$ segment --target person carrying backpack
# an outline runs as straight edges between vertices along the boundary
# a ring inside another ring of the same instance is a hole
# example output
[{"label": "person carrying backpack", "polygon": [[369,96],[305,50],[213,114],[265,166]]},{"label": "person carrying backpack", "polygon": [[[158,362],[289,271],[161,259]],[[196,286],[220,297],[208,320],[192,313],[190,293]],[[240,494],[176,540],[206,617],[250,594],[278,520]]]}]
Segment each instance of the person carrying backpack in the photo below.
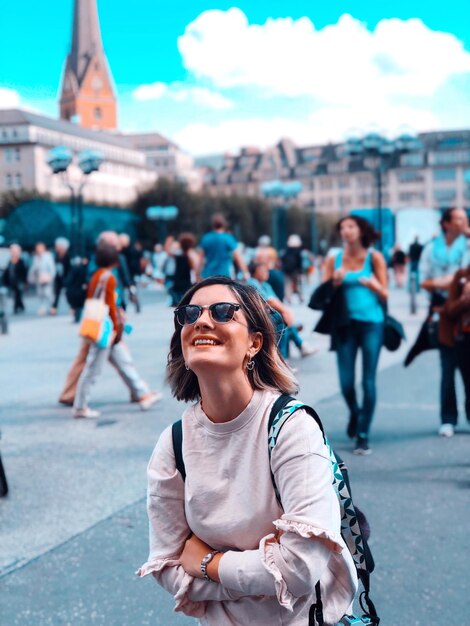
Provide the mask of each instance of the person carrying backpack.
[{"label": "person carrying backpack", "polygon": [[175,599],[175,610],[199,619],[201,626],[240,626],[247,623],[279,626],[334,625],[350,611],[358,585],[355,563],[342,535],[340,506],[335,487],[330,451],[319,424],[301,405],[278,411],[275,404],[283,394],[297,393],[298,384],[276,348],[276,335],[268,307],[256,289],[224,277],[213,277],[196,284],[186,293],[175,312],[175,330],[171,340],[166,377],[176,399],[191,402],[180,422],[162,432],[148,466],[148,512],[150,524],[150,552],[148,560],[139,570],[138,576],[152,575]]},{"label": "person carrying backpack", "polygon": [[282,257],[282,270],[285,275],[285,297],[287,302],[291,304],[292,295],[296,294],[301,302],[303,302],[303,296],[301,286],[302,262],[302,241],[298,234],[291,234],[287,241],[287,247]]}]

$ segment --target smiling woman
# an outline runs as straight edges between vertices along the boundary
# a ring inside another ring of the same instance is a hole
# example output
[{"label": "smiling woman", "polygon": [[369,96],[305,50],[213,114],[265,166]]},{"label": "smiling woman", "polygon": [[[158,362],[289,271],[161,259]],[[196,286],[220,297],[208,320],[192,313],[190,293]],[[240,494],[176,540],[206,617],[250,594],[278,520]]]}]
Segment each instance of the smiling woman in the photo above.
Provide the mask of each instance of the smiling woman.
[{"label": "smiling woman", "polygon": [[[139,572],[140,577],[150,574],[175,597],[176,610],[199,618],[201,626],[240,626],[247,623],[292,626],[307,625],[311,605],[315,602],[315,585],[321,581],[324,624],[336,624],[349,609],[358,586],[353,563],[340,534],[340,511],[333,487],[329,455],[318,425],[303,409],[288,418],[269,457],[268,449],[268,421],[274,404],[281,394],[296,393],[297,383],[278,351],[268,306],[255,289],[220,276],[204,280],[186,293],[175,312],[175,328],[170,347],[167,374],[174,395],[181,400],[196,402],[185,411],[182,421],[163,431],[148,466],[148,512],[150,523],[150,556]],[[278,485],[280,499],[276,498],[273,481]]]},{"label": "smiling woman", "polygon": [[[278,389],[283,393],[293,393],[297,391],[297,384],[290,370],[279,355],[276,343],[276,333],[269,314],[269,308],[255,289],[222,277],[213,277],[199,283],[186,293],[175,312],[175,332],[171,340],[167,374],[169,383],[177,400],[191,401],[198,400],[201,396],[200,385],[204,383],[205,377],[204,372],[197,372],[192,366],[193,359],[196,355],[192,354],[187,345],[187,338],[193,339],[209,335],[220,342],[224,335],[230,337],[237,330],[241,331],[243,339],[238,335],[238,346],[233,340],[225,346],[229,369],[236,370],[229,377],[230,386],[234,388],[234,381],[242,375],[242,379],[247,378],[251,389],[262,389],[269,388]],[[223,361],[222,350],[214,354],[215,362],[219,357],[217,373],[219,383]],[[255,356],[256,367],[246,369],[249,353]],[[250,339],[254,339],[254,346],[249,352],[248,345]],[[244,354],[238,353],[242,346],[246,350]],[[214,379],[212,371],[209,375],[210,380]]]}]

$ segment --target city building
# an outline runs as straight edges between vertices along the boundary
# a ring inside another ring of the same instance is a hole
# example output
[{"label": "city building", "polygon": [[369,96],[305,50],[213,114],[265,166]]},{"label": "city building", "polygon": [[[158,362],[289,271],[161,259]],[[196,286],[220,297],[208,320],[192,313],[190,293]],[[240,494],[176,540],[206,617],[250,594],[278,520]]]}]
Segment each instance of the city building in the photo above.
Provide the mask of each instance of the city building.
[{"label": "city building", "polygon": [[186,185],[189,190],[195,192],[201,189],[203,182],[201,169],[195,166],[193,157],[181,149],[178,145],[156,132],[149,132],[147,133],[133,133],[123,135],[134,149],[141,151],[145,154],[147,166],[156,171],[158,178],[166,178],[173,181],[179,181]]},{"label": "city building", "polygon": [[102,130],[113,130],[117,128],[117,102],[114,85],[110,69],[104,52],[97,9],[96,0],[75,0],[74,5],[71,48],[66,60],[64,72],[62,80],[60,102],[60,117],[65,120],[73,121],[86,128]]},{"label": "city building", "polygon": [[[139,192],[148,189],[156,182],[157,173],[146,165],[146,155],[130,146],[126,138],[115,134],[88,129],[64,120],[58,120],[34,113],[17,109],[0,110],[0,194],[11,190],[23,190],[49,196],[53,200],[62,200],[70,196],[66,182],[78,187],[84,176],[77,163],[77,154],[84,150],[92,150],[100,153],[105,159],[99,170],[89,175],[83,188],[83,198],[86,203],[124,207],[129,207],[135,200]],[[59,146],[68,147],[76,157],[66,172],[66,180],[62,176],[53,174],[46,161],[49,150]]]},{"label": "city building", "polygon": [[[333,212],[340,215],[349,213],[353,209],[377,207],[376,173],[367,158],[361,155],[349,156],[344,143],[298,147],[290,139],[283,139],[276,145],[264,151],[254,148],[243,148],[238,155],[225,155],[222,166],[206,176],[206,188],[213,193],[261,195],[261,183],[276,179],[285,181],[294,180],[302,183],[303,189],[296,201],[303,207],[313,207],[320,212]],[[404,208],[441,209],[451,206],[470,207],[470,130],[421,133],[417,135],[418,145],[412,152],[402,153],[397,150],[391,154],[381,175],[382,205],[396,212]]]}]

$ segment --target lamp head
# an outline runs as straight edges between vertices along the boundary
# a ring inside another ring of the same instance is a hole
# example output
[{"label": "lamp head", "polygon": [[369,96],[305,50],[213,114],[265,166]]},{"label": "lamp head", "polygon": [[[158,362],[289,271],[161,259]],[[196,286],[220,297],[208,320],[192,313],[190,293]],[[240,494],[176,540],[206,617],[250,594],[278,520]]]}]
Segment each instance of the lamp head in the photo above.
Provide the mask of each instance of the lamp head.
[{"label": "lamp head", "polygon": [[92,150],[85,150],[80,152],[78,156],[78,160],[79,166],[83,173],[86,175],[98,170],[104,160],[104,156],[101,152]]},{"label": "lamp head", "polygon": [[54,174],[65,172],[69,166],[72,161],[72,152],[68,147],[59,146],[50,150],[47,154],[46,161],[49,166]]}]

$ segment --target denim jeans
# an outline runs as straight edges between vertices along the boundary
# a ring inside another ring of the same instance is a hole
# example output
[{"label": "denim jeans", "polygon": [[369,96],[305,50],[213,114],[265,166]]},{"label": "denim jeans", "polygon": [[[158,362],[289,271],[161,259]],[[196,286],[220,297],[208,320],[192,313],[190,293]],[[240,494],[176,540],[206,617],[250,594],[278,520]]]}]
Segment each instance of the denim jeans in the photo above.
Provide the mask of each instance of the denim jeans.
[{"label": "denim jeans", "polygon": [[439,347],[441,370],[440,403],[441,422],[456,425],[458,416],[455,382],[455,375],[457,364],[456,352],[454,348],[445,346],[440,343]]},{"label": "denim jeans", "polygon": [[290,327],[286,327],[281,340],[279,344],[279,349],[282,355],[285,359],[289,357],[289,344],[291,340],[300,351],[303,342],[295,325]]},{"label": "denim jeans", "polygon": [[[361,437],[367,438],[372,420],[376,403],[376,375],[379,356],[383,341],[384,324],[351,320],[347,334],[343,341],[337,341],[337,359],[341,390],[351,415],[358,419],[357,435]],[[362,377],[363,399],[362,409],[358,404],[355,386],[355,366],[358,350],[362,350]]]}]

